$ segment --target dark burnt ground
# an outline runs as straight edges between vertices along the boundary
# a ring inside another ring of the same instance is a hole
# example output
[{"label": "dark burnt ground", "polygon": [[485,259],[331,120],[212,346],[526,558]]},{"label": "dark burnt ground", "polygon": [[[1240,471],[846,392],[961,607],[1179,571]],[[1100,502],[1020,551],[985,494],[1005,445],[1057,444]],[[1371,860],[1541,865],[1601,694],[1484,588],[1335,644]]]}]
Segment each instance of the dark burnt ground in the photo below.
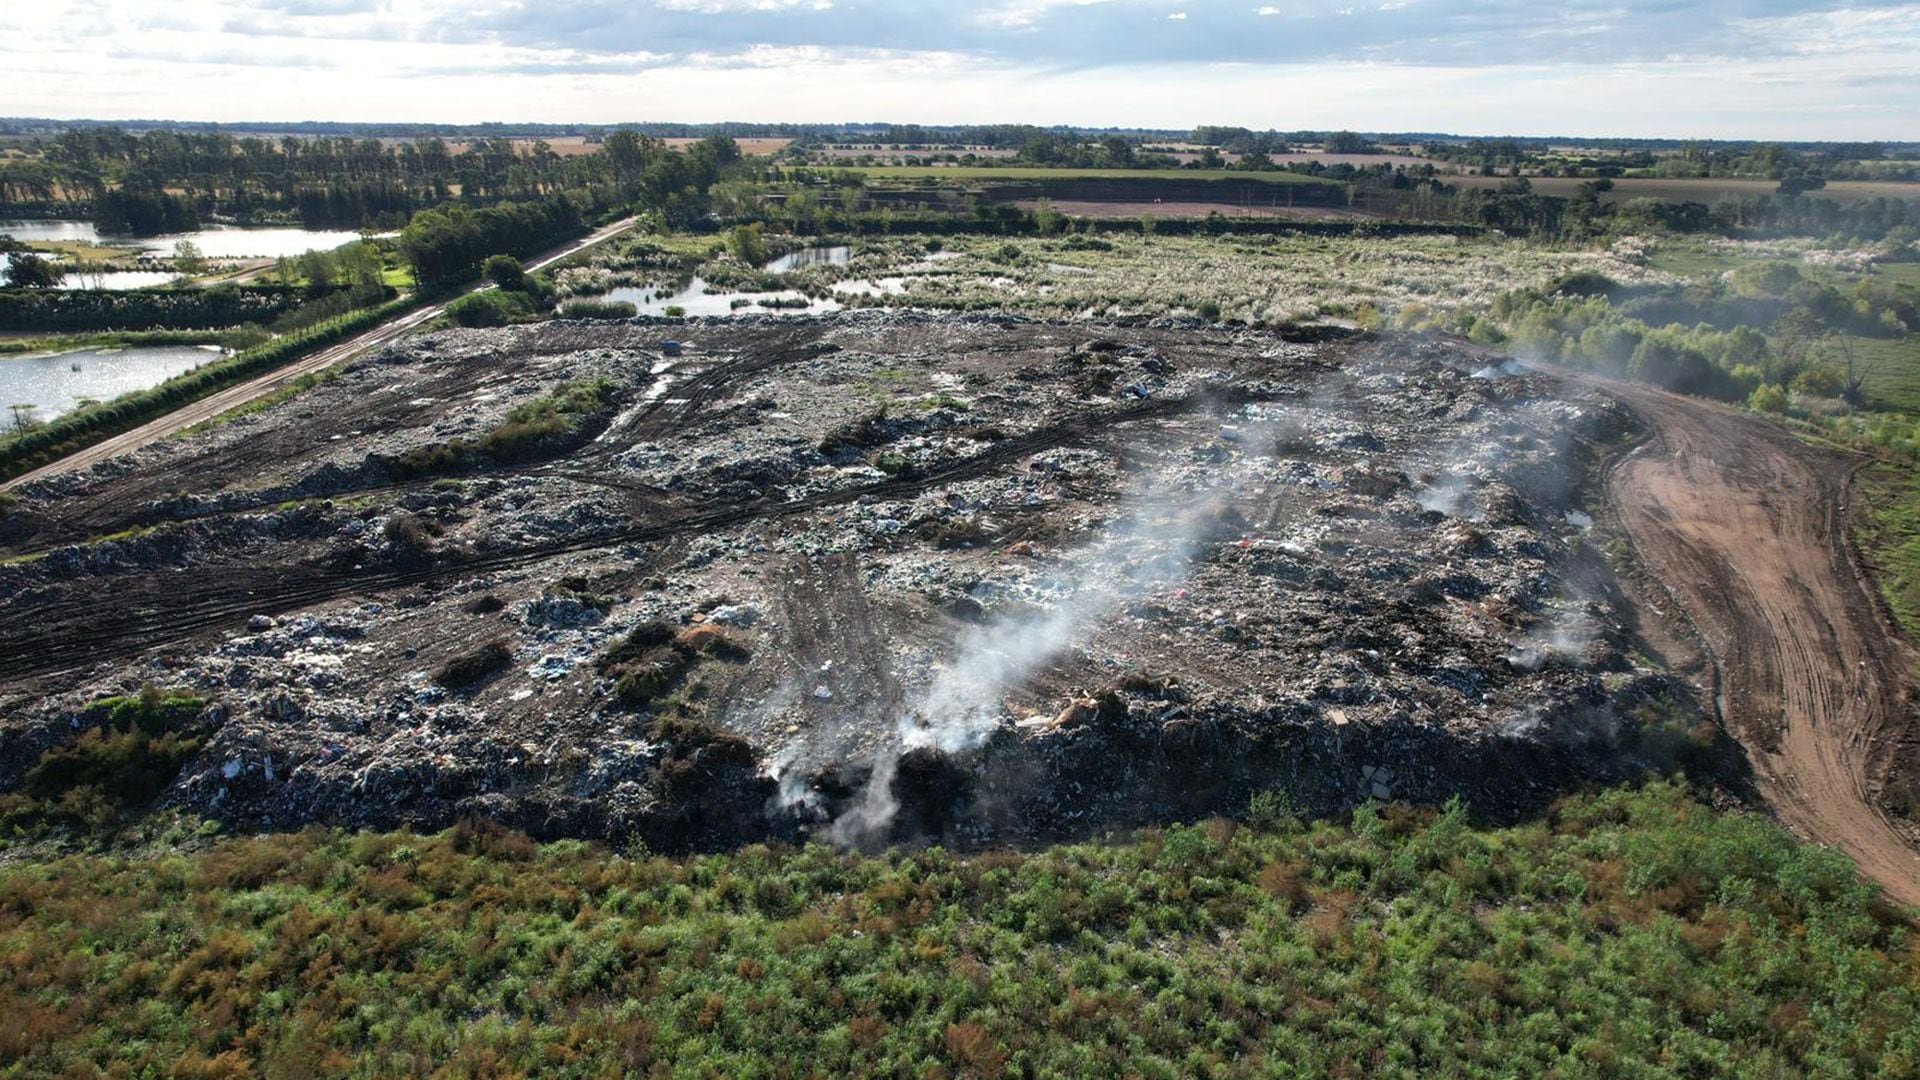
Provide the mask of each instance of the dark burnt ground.
[{"label": "dark burnt ground", "polygon": [[[9,516],[0,579],[0,703],[9,718],[0,787],[12,784],[88,700],[150,682],[194,688],[212,699],[217,731],[168,798],[243,823],[440,821],[479,812],[546,833],[643,834],[675,846],[791,834],[857,800],[870,759],[934,734],[960,756],[909,756],[896,780],[913,809],[888,828],[964,840],[1036,835],[1243,805],[1251,790],[1284,783],[1301,804],[1331,808],[1371,794],[1434,800],[1464,790],[1490,810],[1535,802],[1567,784],[1671,764],[1640,723],[1672,688],[1637,650],[1607,570],[1579,524],[1577,473],[1623,426],[1605,400],[1540,376],[1474,377],[1467,359],[1444,345],[1294,344],[1267,332],[1183,325],[1119,326],[873,314],[453,332],[390,350],[288,404],[37,489]],[[610,385],[604,409],[508,460],[470,457],[426,472],[399,468],[425,448],[486,438],[515,407],[590,379]],[[492,650],[505,660],[468,686],[438,676]]]}]

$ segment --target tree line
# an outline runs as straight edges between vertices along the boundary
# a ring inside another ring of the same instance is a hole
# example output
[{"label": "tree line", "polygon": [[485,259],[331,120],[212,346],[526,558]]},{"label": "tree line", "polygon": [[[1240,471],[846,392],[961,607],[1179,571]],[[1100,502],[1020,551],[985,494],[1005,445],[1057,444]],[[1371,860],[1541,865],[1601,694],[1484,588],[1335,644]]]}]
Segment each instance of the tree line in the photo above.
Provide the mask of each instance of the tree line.
[{"label": "tree line", "polygon": [[0,289],[0,324],[14,330],[67,332],[151,329],[217,329],[249,323],[263,324],[303,305],[346,290],[345,286],[315,289],[280,286],[241,286],[226,284],[200,289],[82,290]]},{"label": "tree line", "polygon": [[538,200],[564,192],[591,192],[590,199],[669,201],[688,188],[704,189],[720,171],[741,159],[738,147],[729,136],[712,136],[682,151],[628,128],[609,133],[595,152],[563,156],[543,141],[521,142],[502,137],[473,140],[460,147],[436,136],[404,141],[365,138],[237,137],[226,133],[153,130],[136,136],[112,126],[69,130],[38,145],[39,156],[0,162],[0,203],[89,206],[95,221],[113,232],[155,233],[191,228],[199,216],[297,220],[310,227],[400,226],[413,212],[457,198],[470,203]]}]

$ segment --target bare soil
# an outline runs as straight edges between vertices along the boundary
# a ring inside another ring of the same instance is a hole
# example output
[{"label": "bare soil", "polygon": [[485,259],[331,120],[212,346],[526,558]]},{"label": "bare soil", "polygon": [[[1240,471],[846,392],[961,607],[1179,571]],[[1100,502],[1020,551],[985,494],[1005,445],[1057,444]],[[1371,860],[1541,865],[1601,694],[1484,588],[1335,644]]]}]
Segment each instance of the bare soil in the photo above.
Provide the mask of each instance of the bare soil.
[{"label": "bare soil", "polygon": [[[1360,211],[1331,207],[1268,205],[1169,200],[1163,201],[1105,201],[1053,200],[1052,206],[1058,212],[1072,216],[1101,219],[1174,218],[1203,218],[1215,213],[1230,217],[1250,217],[1308,221],[1331,220],[1360,220],[1380,216]],[[1030,210],[1037,206],[1039,200],[1020,200],[1015,204]]]},{"label": "bare soil", "polygon": [[1847,455],[1807,445],[1776,425],[1719,405],[1636,386],[1609,383],[1608,389],[1643,421],[1653,437],[1617,465],[1609,478],[1608,493],[1642,560],[1689,619],[1713,658],[1720,710],[1749,753],[1760,789],[1783,822],[1805,837],[1840,847],[1896,900],[1920,905],[1920,854],[1881,808],[1888,788],[1910,789],[1920,757],[1911,687],[1914,653],[1891,626],[1862,578],[1847,532],[1850,478],[1858,462]]}]

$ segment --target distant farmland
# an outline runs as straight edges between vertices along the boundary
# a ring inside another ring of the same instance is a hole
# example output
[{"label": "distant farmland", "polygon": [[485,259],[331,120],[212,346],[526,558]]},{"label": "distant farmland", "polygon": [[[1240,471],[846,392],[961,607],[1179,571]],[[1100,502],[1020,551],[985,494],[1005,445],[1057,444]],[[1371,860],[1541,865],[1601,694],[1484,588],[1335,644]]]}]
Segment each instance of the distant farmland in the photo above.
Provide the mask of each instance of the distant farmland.
[{"label": "distant farmland", "polygon": [[1128,180],[1247,182],[1280,185],[1334,185],[1338,182],[1294,173],[1229,170],[1056,168],[1050,167],[915,166],[853,166],[848,169],[875,179],[930,179],[1030,181],[1089,180],[1097,181]]},{"label": "distant farmland", "polygon": [[[1614,189],[1602,196],[1604,202],[1618,202],[1642,197],[1673,201],[1691,201],[1709,204],[1752,196],[1773,194],[1778,188],[1777,181],[1736,178],[1671,179],[1657,178],[1621,178],[1614,181]],[[1834,181],[1810,195],[1846,202],[1882,197],[1920,201],[1920,183],[1889,181]],[[1534,191],[1544,195],[1573,196],[1588,179],[1562,177],[1528,177]],[[1508,182],[1507,177],[1463,175],[1441,177],[1443,182],[1467,188],[1495,189]]]},{"label": "distant farmland", "polygon": [[[1339,185],[1337,181],[1286,172],[1178,169],[1120,169],[996,166],[848,166],[874,180],[945,180],[978,182],[1107,181],[1115,180],[1184,182],[1197,181],[1232,182],[1273,185]],[[1673,201],[1694,201],[1708,204],[1776,192],[1777,181],[1729,178],[1684,179],[1620,178],[1602,201],[1617,202],[1644,197]],[[1842,201],[1858,201],[1879,197],[1920,200],[1920,183],[1889,181],[1834,181],[1812,195]],[[1534,191],[1541,194],[1572,197],[1587,179],[1559,177],[1528,177]],[[1508,178],[1471,175],[1441,175],[1441,182],[1467,188],[1495,189],[1508,182]]]},{"label": "distant farmland", "polygon": [[[739,147],[742,153],[750,156],[771,155],[783,149],[794,140],[784,137],[737,137],[733,140]],[[689,137],[670,137],[662,140],[666,145],[675,149],[682,149],[702,140]]]},{"label": "distant farmland", "polygon": [[[1113,220],[1149,217],[1158,219],[1203,218],[1215,213],[1230,217],[1243,217],[1314,221],[1337,220],[1364,220],[1381,215],[1358,210],[1324,206],[1285,206],[1223,202],[1175,201],[1113,201],[1052,199],[1052,209],[1068,216]],[[1017,200],[1015,204],[1027,210],[1037,209],[1038,200]]]},{"label": "distant farmland", "polygon": [[[544,140],[553,151],[562,156],[572,156],[596,152],[602,147],[598,140],[590,141],[584,136],[560,136]],[[764,155],[776,153],[793,140],[786,138],[735,138],[736,142],[745,155]],[[668,146],[675,149],[682,149],[701,140],[693,138],[672,137],[661,139]],[[528,148],[538,139],[514,139],[515,143]]]}]

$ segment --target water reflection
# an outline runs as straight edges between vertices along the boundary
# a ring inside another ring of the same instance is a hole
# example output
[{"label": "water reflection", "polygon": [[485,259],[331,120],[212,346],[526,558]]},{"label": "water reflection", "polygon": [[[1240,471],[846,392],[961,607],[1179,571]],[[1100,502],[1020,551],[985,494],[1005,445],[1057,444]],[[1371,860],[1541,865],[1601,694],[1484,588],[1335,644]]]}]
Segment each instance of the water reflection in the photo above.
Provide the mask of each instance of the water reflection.
[{"label": "water reflection", "polygon": [[[163,346],[114,349],[94,349],[24,356],[0,356],[0,409],[25,404],[34,418],[46,420],[72,410],[84,399],[107,401],[125,393],[145,389],[218,358],[221,350],[213,346]],[[11,411],[0,418],[11,425]]]}]

